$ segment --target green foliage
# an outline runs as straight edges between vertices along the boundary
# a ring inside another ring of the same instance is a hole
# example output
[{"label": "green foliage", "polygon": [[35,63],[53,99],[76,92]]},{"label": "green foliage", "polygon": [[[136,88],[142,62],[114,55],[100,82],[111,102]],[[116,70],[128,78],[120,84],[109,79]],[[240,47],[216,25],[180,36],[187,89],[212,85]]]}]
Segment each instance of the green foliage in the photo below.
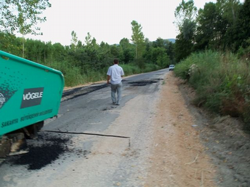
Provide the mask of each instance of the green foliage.
[{"label": "green foliage", "polygon": [[22,41],[22,57],[25,57],[25,40],[24,36],[28,34],[37,35],[41,35],[40,28],[36,26],[38,22],[42,22],[46,21],[46,17],[41,17],[42,11],[51,6],[51,5],[48,0],[3,0],[0,4],[1,11],[0,14],[0,30],[13,34],[14,32],[18,32],[19,33],[23,36]]},{"label": "green foliage", "polygon": [[141,58],[144,52],[145,48],[145,42],[144,35],[142,31],[142,26],[135,21],[133,20],[131,23],[132,27],[132,31],[133,33],[131,37],[132,37],[131,41],[135,44],[136,50],[136,59],[139,58]]},{"label": "green foliage", "polygon": [[176,21],[175,23],[177,24],[179,30],[181,31],[183,27],[185,21],[188,20],[191,22],[193,22],[195,19],[196,14],[197,10],[198,9],[194,6],[194,2],[193,0],[189,0],[186,2],[183,0],[182,1],[176,9],[174,15],[175,13]]},{"label": "green foliage", "polygon": [[194,44],[193,44],[192,40],[189,39],[185,39],[182,33],[178,35],[176,41],[174,50],[176,62],[178,62],[188,57],[193,51]]},{"label": "green foliage", "polygon": [[235,53],[238,52],[240,56],[248,56],[248,49],[249,45],[248,40],[250,37],[250,28],[249,24],[250,20],[250,0],[245,0],[243,4],[238,0],[219,0],[215,3],[212,2],[206,3],[203,9],[199,9],[197,16],[196,13],[197,9],[194,5],[192,0],[186,2],[182,0],[178,7],[177,7],[175,11],[176,23],[180,32],[177,36],[175,47],[175,60],[178,62],[186,58],[193,52],[208,50],[231,51]]},{"label": "green foliage", "polygon": [[164,48],[167,44],[168,43],[161,38],[157,38],[157,40],[153,42],[152,41],[152,46],[155,48],[159,47],[160,48]]},{"label": "green foliage", "polygon": [[133,61],[135,57],[135,49],[134,45],[130,44],[128,39],[127,38],[123,38],[120,42],[119,45],[120,43],[121,53],[121,58],[120,60],[127,64],[128,63]]},{"label": "green foliage", "polygon": [[175,47],[176,61],[178,62],[183,59],[190,55],[193,50],[194,42],[194,37],[196,26],[196,22],[195,18],[197,10],[197,9],[194,5],[194,4],[193,0],[190,0],[186,2],[183,0],[182,1],[176,9],[175,12],[176,23],[180,32],[177,36]]},{"label": "green foliage", "polygon": [[146,40],[146,48],[145,52],[143,56],[144,60],[148,63],[157,65],[158,67],[165,68],[170,64],[172,64],[175,62],[174,57],[174,44],[166,40],[164,40],[160,38],[157,39],[157,40],[153,42],[148,42],[150,41]]},{"label": "green foliage", "polygon": [[248,47],[247,40],[250,36],[249,27],[250,0],[246,0],[242,5],[239,0],[217,0],[216,4],[211,2],[205,4],[204,8],[199,10],[199,13],[196,20],[198,25],[197,30],[195,36],[195,51],[209,49],[225,51],[229,50],[233,52],[237,52],[240,48],[244,49]]},{"label": "green foliage", "polygon": [[126,76],[136,74],[145,72],[149,72],[161,69],[160,67],[154,64],[146,63],[145,62],[145,66],[143,70],[138,66],[135,66],[134,63],[129,63],[131,64],[120,64],[124,71],[126,75]]},{"label": "green foliage", "polygon": [[168,56],[166,52],[166,49],[162,47],[155,47],[157,48],[152,48],[150,51],[150,56],[151,54],[150,58],[151,62],[156,62],[156,63],[159,67],[166,68],[170,63],[169,57]]},{"label": "green foliage", "polygon": [[195,30],[196,26],[196,23],[193,21],[191,21],[187,19],[185,19],[183,25],[181,29],[181,33],[183,34],[183,38],[186,40],[193,40]]},{"label": "green foliage", "polygon": [[64,63],[56,63],[50,64],[50,66],[61,71],[64,75],[65,81],[65,85],[70,87],[71,86],[79,85],[82,84],[86,83],[86,75],[82,74],[80,68],[75,66],[72,66],[66,62],[62,62]]},{"label": "green foliage", "polygon": [[166,68],[170,65],[170,61],[168,56],[165,52],[164,54],[158,56],[157,59],[157,63],[159,67]]},{"label": "green foliage", "polygon": [[15,54],[19,56],[21,56],[22,52],[21,54],[21,40],[20,38],[16,38],[16,36],[9,33],[0,33],[0,49],[2,49],[7,52]]},{"label": "green foliage", "polygon": [[141,70],[145,69],[145,60],[142,58],[138,58],[134,60],[134,64],[136,64]]},{"label": "green foliage", "polygon": [[249,45],[244,48],[243,46],[240,46],[239,50],[237,52],[238,57],[243,59],[248,60],[250,59],[250,39],[249,37],[246,41],[246,43]]},{"label": "green foliage", "polygon": [[0,30],[5,31],[12,33],[15,31],[17,31],[23,35],[25,35],[29,33],[34,34],[40,34],[39,32],[40,28],[36,27],[37,22],[43,22],[47,19],[45,17],[41,17],[42,11],[51,6],[51,5],[48,0],[7,0],[3,0],[0,4],[0,10],[1,8],[0,17],[1,17],[0,24]]},{"label": "green foliage", "polygon": [[126,76],[140,73],[142,72],[140,68],[139,67],[134,65],[135,64],[120,64],[124,71]]},{"label": "green foliage", "polygon": [[204,50],[212,45],[211,42],[213,42],[216,35],[218,31],[217,30],[217,24],[222,22],[219,20],[221,18],[220,14],[217,9],[215,4],[211,2],[205,4],[204,9],[200,9],[199,12],[197,19],[199,25],[197,28],[197,33],[195,37],[196,42],[195,49],[198,50]]},{"label": "green foliage", "polygon": [[76,51],[77,46],[78,42],[78,38],[76,34],[76,32],[72,31],[71,34],[72,39],[71,40],[71,48]]},{"label": "green foliage", "polygon": [[[177,37],[175,48],[175,58],[177,62],[181,61],[175,68],[175,74],[180,77],[187,80],[196,90],[197,96],[194,102],[199,106],[203,106],[214,112],[225,115],[229,115],[243,118],[250,130],[250,119],[249,115],[250,111],[250,70],[249,66],[250,50],[249,46],[250,32],[250,0],[245,0],[242,5],[239,0],[219,0],[215,3],[206,3],[203,9],[200,9],[196,20],[188,19],[188,16],[192,15],[190,10],[188,4],[192,5],[192,0],[187,4],[183,0],[176,10],[176,17],[180,33]],[[233,54],[227,51],[231,51],[238,54]],[[221,52],[212,52],[211,50],[216,51]],[[237,57],[240,57],[240,61]]]},{"label": "green foliage", "polygon": [[155,64],[147,63],[145,67],[144,72],[148,72],[155,71],[161,69],[161,67],[159,67],[159,66]]},{"label": "green foliage", "polygon": [[[244,4],[241,7],[239,11],[239,14],[238,19],[236,23],[236,27],[232,35],[231,36],[231,42],[234,46],[235,47],[235,51],[239,50],[240,48],[242,49],[246,49],[246,55],[247,53],[250,57],[249,53],[249,49],[250,29],[250,0],[245,0]],[[233,36],[235,37],[232,37]]]},{"label": "green foliage", "polygon": [[187,79],[190,84],[195,88],[197,93],[197,97],[194,102],[199,106],[202,105],[212,111],[225,115],[230,115],[236,117],[242,117],[246,122],[250,123],[249,112],[248,114],[245,112],[250,111],[250,69],[247,62],[239,60],[236,56],[231,53],[224,54],[217,52],[207,51],[205,52],[193,54],[187,58],[187,59],[176,65],[175,70],[175,74],[183,79]]},{"label": "green foliage", "polygon": [[[83,45],[81,41],[77,41],[76,33],[74,31],[71,33],[72,39],[72,46],[63,46],[59,43],[52,44],[50,41],[46,43],[38,40],[26,39],[25,56],[26,59],[60,70],[64,74],[66,86],[73,86],[90,82],[105,80],[108,67],[112,65],[114,58],[119,58],[120,64],[124,64],[125,68],[125,75],[155,70],[161,68],[158,64],[150,64],[142,57],[135,60],[135,45],[131,44],[128,39],[122,39],[119,45],[109,45],[103,42],[99,45],[96,42],[95,38],[92,38],[90,34],[86,35],[85,41],[86,45]],[[23,52],[22,47],[22,38],[18,38],[14,35],[0,32],[0,49],[18,56],[22,56]],[[161,58],[158,63],[162,66],[162,65],[167,59]],[[162,56],[167,53],[162,48]]]}]

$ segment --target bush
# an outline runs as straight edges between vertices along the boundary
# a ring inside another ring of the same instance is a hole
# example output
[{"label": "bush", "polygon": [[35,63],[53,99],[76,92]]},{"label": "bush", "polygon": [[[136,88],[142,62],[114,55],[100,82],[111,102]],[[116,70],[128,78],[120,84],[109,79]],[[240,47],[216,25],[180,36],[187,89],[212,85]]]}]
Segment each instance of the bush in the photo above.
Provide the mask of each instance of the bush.
[{"label": "bush", "polygon": [[158,65],[154,64],[149,64],[151,63],[145,65],[145,67],[144,72],[148,72],[155,71],[161,69]]},{"label": "bush", "polygon": [[161,69],[158,65],[149,63],[145,63],[144,68],[142,69],[138,66],[134,64],[130,63],[132,64],[121,64],[122,67],[126,76],[140,73],[148,72],[157,70]]},{"label": "bush", "polygon": [[176,66],[174,71],[176,75],[184,79],[187,79],[191,86],[195,88],[197,93],[197,97],[194,102],[198,105],[202,105],[212,111],[225,115],[230,115],[234,117],[242,117],[247,123],[250,122],[249,113],[247,115],[246,111],[250,111],[250,69],[248,64],[244,61],[239,60],[236,56],[231,53],[224,54],[210,51],[205,51],[207,52],[193,54]]},{"label": "bush", "polygon": [[138,66],[131,64],[121,64],[122,69],[123,68],[125,75],[125,76],[135,74],[141,73],[142,72],[140,68]]},{"label": "bush", "polygon": [[65,86],[74,86],[79,85],[85,83],[86,78],[81,74],[81,70],[80,68],[75,66],[71,66],[69,63],[65,62],[55,62],[51,64],[50,63],[50,68],[51,67],[60,71],[63,73],[65,81]]}]

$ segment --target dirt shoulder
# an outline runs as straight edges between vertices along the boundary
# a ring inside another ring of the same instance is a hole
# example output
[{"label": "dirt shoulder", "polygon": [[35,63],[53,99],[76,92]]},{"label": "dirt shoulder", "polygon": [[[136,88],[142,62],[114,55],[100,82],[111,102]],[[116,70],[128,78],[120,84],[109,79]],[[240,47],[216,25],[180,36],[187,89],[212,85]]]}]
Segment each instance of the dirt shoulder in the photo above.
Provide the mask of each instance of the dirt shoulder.
[{"label": "dirt shoulder", "polygon": [[194,91],[186,84],[182,84],[181,81],[178,81],[178,86],[186,102],[189,106],[189,110],[195,118],[198,126],[197,130],[200,132],[200,139],[202,143],[206,146],[206,152],[210,157],[213,163],[217,168],[215,179],[216,183],[220,186],[227,187],[249,187],[250,185],[250,136],[249,132],[244,131],[244,126],[243,122],[239,119],[228,116],[219,116],[215,114],[208,113],[208,112],[191,104],[194,97]]},{"label": "dirt shoulder", "polygon": [[164,187],[169,186],[173,187],[176,186],[180,187],[195,186],[225,186],[229,187],[244,186],[250,186],[250,179],[249,175],[250,171],[250,157],[249,159],[250,152],[249,135],[242,130],[242,124],[239,120],[228,117],[215,117],[198,108],[194,107],[191,103],[194,96],[194,91],[181,81],[174,76],[173,72],[169,72],[165,78],[162,87],[156,116],[154,120],[154,141],[155,145],[152,149],[152,162],[145,187],[158,186]]},{"label": "dirt shoulder", "polygon": [[155,144],[152,153],[152,165],[149,172],[148,180],[145,187],[158,186],[162,187],[171,186],[171,187],[178,186],[182,187],[193,186],[215,186],[213,179],[216,171],[214,166],[210,163],[210,159],[205,152],[205,148],[200,141],[199,137],[199,133],[196,129],[195,119],[189,111],[184,99],[183,98],[181,93],[178,88],[177,81],[172,72],[167,74],[162,86],[157,112],[154,122],[154,140]]}]

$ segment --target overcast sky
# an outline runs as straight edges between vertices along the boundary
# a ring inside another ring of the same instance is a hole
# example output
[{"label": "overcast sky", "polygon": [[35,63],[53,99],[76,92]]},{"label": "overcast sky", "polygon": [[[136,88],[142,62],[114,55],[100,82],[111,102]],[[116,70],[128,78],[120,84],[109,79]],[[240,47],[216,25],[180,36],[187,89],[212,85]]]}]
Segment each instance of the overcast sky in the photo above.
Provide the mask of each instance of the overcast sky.
[{"label": "overcast sky", "polygon": [[[52,7],[47,9],[43,14],[47,17],[47,21],[39,25],[44,36],[27,36],[26,38],[38,39],[46,42],[50,41],[53,43],[59,42],[63,45],[70,45],[71,41],[71,32],[75,31],[79,40],[84,42],[87,34],[89,32],[91,36],[96,38],[98,45],[103,41],[112,44],[119,43],[122,38],[126,38],[131,39],[132,31],[131,22],[134,20],[141,24],[145,38],[147,38],[151,41],[155,40],[159,37],[165,39],[172,38],[176,38],[177,32],[176,26],[172,23],[175,21],[174,12],[177,6],[180,4],[181,0],[59,0],[50,0]],[[206,2],[216,2],[216,0],[194,0],[195,6],[198,8],[203,8]]]}]

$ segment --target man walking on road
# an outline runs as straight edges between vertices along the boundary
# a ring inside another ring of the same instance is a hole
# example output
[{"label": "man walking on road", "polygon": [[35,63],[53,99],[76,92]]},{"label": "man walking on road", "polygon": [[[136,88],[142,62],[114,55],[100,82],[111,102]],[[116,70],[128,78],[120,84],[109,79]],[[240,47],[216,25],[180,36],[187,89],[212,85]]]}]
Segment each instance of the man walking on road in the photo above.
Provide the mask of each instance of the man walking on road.
[{"label": "man walking on road", "polygon": [[[114,65],[110,66],[107,73],[107,84],[111,83],[111,97],[113,104],[119,105],[120,104],[121,96],[122,81],[122,77],[124,74],[123,68],[118,65],[119,62],[116,58],[114,61]],[[117,97],[116,95],[117,93]]]}]

